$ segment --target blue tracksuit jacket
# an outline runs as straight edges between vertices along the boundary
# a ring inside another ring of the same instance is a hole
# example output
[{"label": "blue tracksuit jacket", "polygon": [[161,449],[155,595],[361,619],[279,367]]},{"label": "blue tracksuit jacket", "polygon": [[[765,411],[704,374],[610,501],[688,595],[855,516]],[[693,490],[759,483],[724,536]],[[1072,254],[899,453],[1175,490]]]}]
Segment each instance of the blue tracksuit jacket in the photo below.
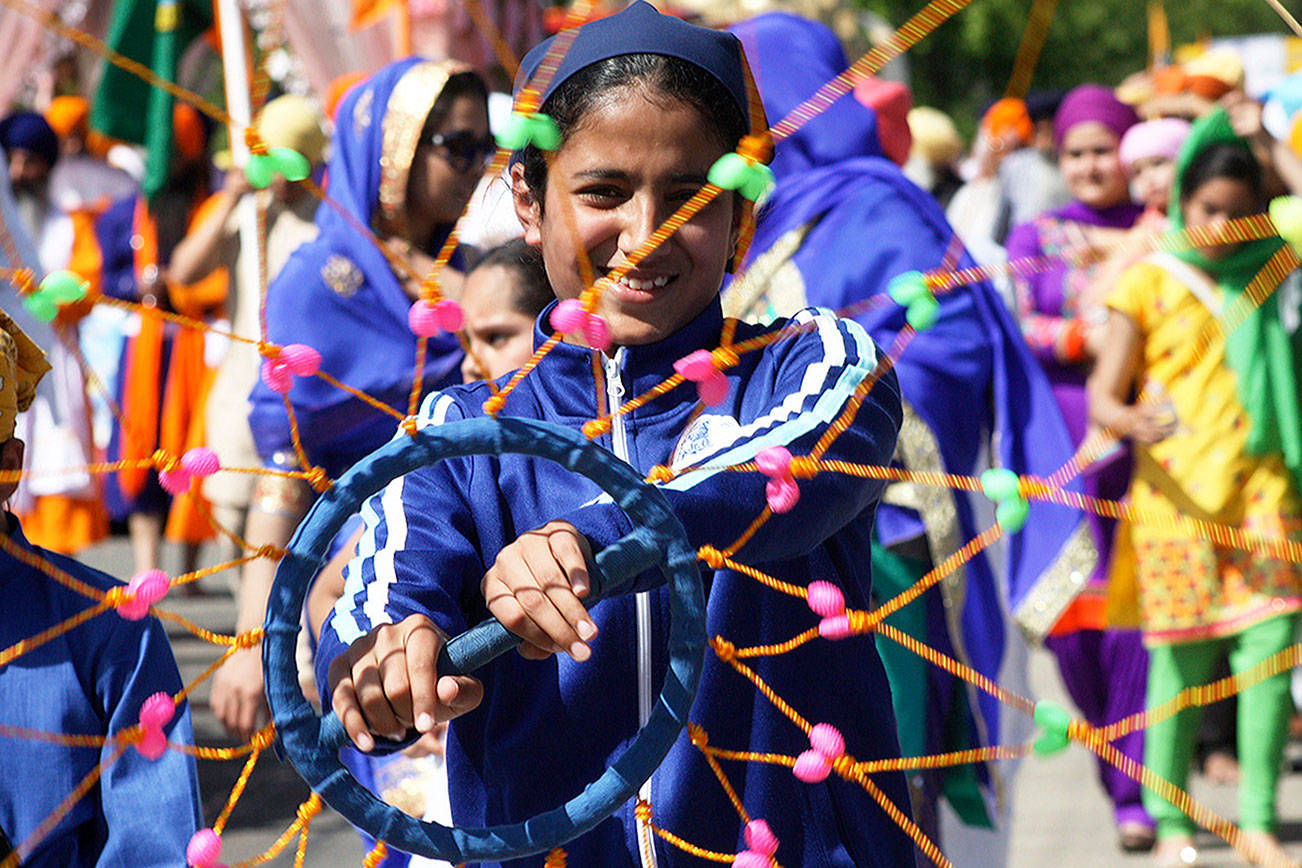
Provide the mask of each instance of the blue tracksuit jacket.
[{"label": "blue tracksuit jacket", "polygon": [[[323,630],[316,666],[322,682],[332,659],[375,626],[423,612],[451,636],[487,617],[479,581],[500,550],[520,534],[559,517],[570,521],[599,548],[628,532],[629,521],[593,484],[543,460],[503,454],[446,461],[396,480],[363,507],[367,528],[347,575],[346,591]],[[639,683],[650,680],[649,697],[658,693],[665,668],[668,601],[663,588],[597,604],[591,613],[600,630],[585,664],[560,655],[537,663],[509,653],[480,671],[486,694],[481,708],[453,722],[448,749],[454,821],[476,826],[520,821],[579,793],[635,735],[640,721]],[[730,395],[721,406],[703,408],[688,383],[619,418],[600,442],[643,472],[656,464],[701,467],[662,486],[694,545],[726,547],[739,537],[765,505],[765,476],[714,469],[751,460],[759,449],[778,443],[805,455],[879,361],[881,353],[857,324],[811,309],[793,318],[814,328],[744,355],[727,373]],[[722,766],[752,817],[767,820],[782,844],[776,856],[783,866],[911,866],[911,843],[864,789],[832,775],[825,784],[804,785],[785,766],[724,761]],[[849,607],[869,608],[870,531],[881,484],[830,472],[799,483],[802,494],[794,511],[773,518],[739,552],[736,559],[798,586],[823,578],[842,587]],[[889,689],[871,635],[834,642],[819,639],[785,655],[748,660],[763,679],[811,723],[829,722],[844,732],[848,753],[861,760],[899,756]],[[724,322],[717,302],[681,330],[660,343],[622,348],[610,360],[571,344],[560,344],[508,399],[503,412],[573,427],[665,380],[677,359],[698,348],[718,347]],[[656,824],[702,847],[725,853],[742,851],[742,823],[712,771],[684,734],[652,779],[649,797]],[[721,748],[796,755],[809,747],[808,738],[733,668],[709,653],[691,719]],[[742,647],[782,641],[818,624],[804,600],[772,591],[746,576],[701,566],[708,593],[707,630]],[[877,465],[889,464],[901,418],[898,384],[889,371],[874,386],[851,424],[823,457]],[[566,847],[572,865],[639,866],[639,827],[630,805]],[[486,384],[448,388],[424,402],[421,425],[481,415]],[[872,780],[907,814],[908,798],[902,774],[878,774]],[[659,866],[711,865],[655,840]],[[736,324],[736,343],[776,328]],[[542,865],[540,855],[511,865]]]}]

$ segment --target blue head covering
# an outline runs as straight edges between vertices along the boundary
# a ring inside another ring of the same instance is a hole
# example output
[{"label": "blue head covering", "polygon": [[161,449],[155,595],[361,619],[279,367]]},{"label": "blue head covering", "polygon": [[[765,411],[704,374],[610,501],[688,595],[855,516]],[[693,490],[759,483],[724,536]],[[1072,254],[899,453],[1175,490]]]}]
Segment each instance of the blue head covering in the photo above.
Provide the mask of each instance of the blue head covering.
[{"label": "blue head covering", "polygon": [[[662,14],[644,0],[637,0],[619,13],[585,24],[565,53],[556,72],[541,95],[542,103],[565,81],[584,68],[603,60],[622,55],[645,53],[675,57],[693,63],[719,80],[739,106],[744,117],[749,117],[748,102],[741,48],[736,37],[730,34],[693,25],[673,16]],[[546,54],[559,35],[551,37],[533,48],[523,59],[515,83],[517,93],[533,78]]]},{"label": "blue head covering", "polygon": [[43,157],[52,167],[59,155],[59,144],[57,134],[41,114],[20,110],[0,120],[0,146],[7,151],[22,149]]},{"label": "blue head covering", "polygon": [[[936,201],[905,178],[899,167],[882,155],[873,110],[845,96],[777,146],[773,165],[777,184],[761,210],[747,266],[791,231],[808,226],[804,241],[790,259],[801,275],[808,304],[839,309],[884,293],[891,278],[910,270],[928,271],[940,267],[955,237]],[[996,449],[994,461],[1021,474],[1049,475],[1072,457],[1073,446],[1048,384],[998,295],[983,281],[938,295],[940,316],[931,330],[918,333],[895,364],[904,398],[935,439],[944,471],[967,474],[977,470],[987,449]],[[962,619],[963,654],[980,672],[997,677],[1004,647],[1002,595],[1007,594],[1014,608],[1026,599],[1047,567],[1055,562],[1082,518],[1075,510],[1033,501],[1027,531],[1013,536],[1005,588],[997,586],[991,563],[982,553],[966,565]],[[847,67],[834,35],[823,25],[783,13],[770,13],[733,27],[742,40],[768,116],[781,117]],[[880,346],[890,347],[904,324],[902,307],[889,302],[856,316]],[[886,544],[916,536],[923,528],[913,514],[884,503],[879,510],[877,533]],[[977,520],[974,501],[955,493],[962,542],[972,538],[988,524],[988,518]],[[988,738],[998,740],[998,707],[981,696]],[[965,252],[956,262],[959,269],[975,264]]]},{"label": "blue head covering", "polygon": [[[352,92],[339,104],[326,190],[335,203],[322,203],[315,217],[319,237],[297,249],[267,290],[267,338],[275,344],[307,343],[323,355],[322,371],[404,412],[413,376],[417,339],[408,326],[409,298],[374,240],[358,226],[377,228],[386,220],[402,219],[408,171],[417,135],[448,77],[464,68],[410,57],[386,66]],[[289,394],[309,458],[334,476],[387,440],[395,428],[395,420],[316,377],[298,378]],[[263,458],[292,448],[282,397],[259,382],[252,392],[251,428]],[[424,375],[426,390],[459,382],[460,348],[454,336],[444,335],[429,340]]]}]

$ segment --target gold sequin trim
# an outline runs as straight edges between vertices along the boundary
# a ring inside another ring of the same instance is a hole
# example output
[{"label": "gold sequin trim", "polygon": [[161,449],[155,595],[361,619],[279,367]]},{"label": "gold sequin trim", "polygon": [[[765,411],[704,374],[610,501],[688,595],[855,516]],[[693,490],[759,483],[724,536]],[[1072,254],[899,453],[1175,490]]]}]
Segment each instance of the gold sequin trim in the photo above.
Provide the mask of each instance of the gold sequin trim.
[{"label": "gold sequin trim", "polygon": [[1030,640],[1039,641],[1046,636],[1072,601],[1085,586],[1098,563],[1099,553],[1087,523],[1083,519],[1068,540],[1053,563],[1046,569],[1014,613],[1014,618]]},{"label": "gold sequin trim", "polygon": [[470,70],[468,66],[454,61],[424,61],[413,66],[402,75],[391,93],[384,115],[382,134],[381,178],[379,196],[381,230],[392,234],[403,235],[408,177],[422,130],[430,111],[451,75]]}]

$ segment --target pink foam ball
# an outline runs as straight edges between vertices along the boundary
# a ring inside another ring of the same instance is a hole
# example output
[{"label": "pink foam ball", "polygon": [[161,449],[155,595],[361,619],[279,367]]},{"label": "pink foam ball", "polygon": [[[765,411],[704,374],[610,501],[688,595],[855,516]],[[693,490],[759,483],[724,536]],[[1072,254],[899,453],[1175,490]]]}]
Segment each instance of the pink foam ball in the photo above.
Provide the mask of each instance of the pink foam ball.
[{"label": "pink foam ball", "polygon": [[192,477],[190,473],[182,467],[175,469],[164,469],[159,472],[159,483],[163,489],[174,496],[178,496],[188,491]]},{"label": "pink foam ball", "polygon": [[299,376],[312,376],[319,370],[322,360],[321,354],[311,347],[303,344],[290,344],[281,349],[281,358],[292,373]]},{"label": "pink foam ball", "polygon": [[612,339],[609,327],[603,318],[594,314],[589,314],[583,325],[583,333],[587,342],[591,347],[603,351],[607,350],[611,345]]},{"label": "pink foam ball", "polygon": [[457,301],[450,299],[442,299],[433,306],[439,323],[443,330],[450,333],[460,331],[464,324],[464,313],[462,307]]},{"label": "pink foam ball", "polygon": [[698,382],[698,394],[701,401],[708,406],[717,406],[725,401],[729,392],[729,384],[727,378],[720,372],[714,371],[712,375]]},{"label": "pink foam ball", "polygon": [[140,726],[147,728],[160,728],[170,722],[174,715],[176,708],[175,703],[171,695],[165,692],[158,692],[148,697],[142,704],[140,715]]},{"label": "pink foam ball", "polygon": [[834,616],[843,613],[845,609],[844,597],[840,589],[836,585],[822,580],[811,582],[807,589],[809,606],[816,614],[826,617]]},{"label": "pink foam ball", "polygon": [[778,839],[764,819],[753,819],[745,826],[744,839],[749,849],[768,856],[774,855],[778,848]]},{"label": "pink foam ball", "polygon": [[763,854],[751,850],[748,850],[737,853],[732,862],[732,868],[769,868],[771,863],[769,857]]},{"label": "pink foam ball", "polygon": [[220,470],[220,460],[214,451],[205,447],[196,447],[187,451],[181,458],[181,467],[197,478],[210,476]]},{"label": "pink foam ball", "polygon": [[551,321],[553,328],[564,333],[572,333],[580,331],[584,326],[587,319],[587,313],[580,302],[576,299],[565,299],[558,303],[551,315]]},{"label": "pink foam ball", "polygon": [[845,742],[843,736],[836,727],[826,723],[819,723],[812,727],[810,734],[811,747],[821,755],[831,762],[845,753]]},{"label": "pink foam ball", "polygon": [[852,632],[848,615],[837,615],[839,616],[826,617],[821,620],[818,628],[819,634],[822,638],[833,640],[848,638]]},{"label": "pink foam ball", "polygon": [[186,848],[186,856],[187,864],[196,868],[208,868],[215,865],[216,861],[220,856],[222,845],[220,837],[215,831],[209,828],[205,828],[198,831],[193,835]]},{"label": "pink foam ball", "polygon": [[160,570],[151,570],[134,575],[127,585],[128,599],[118,606],[118,613],[128,620],[141,620],[147,615],[149,607],[165,597],[170,587],[169,576]]},{"label": "pink foam ball", "polygon": [[440,318],[435,306],[424,300],[418,300],[409,308],[408,321],[411,331],[419,337],[429,338],[439,334],[442,329]]},{"label": "pink foam ball", "polygon": [[773,446],[760,450],[756,456],[756,463],[759,470],[768,476],[786,476],[790,474],[791,454],[787,448],[780,446]]},{"label": "pink foam ball", "polygon": [[696,382],[702,381],[714,374],[718,373],[713,363],[712,356],[708,350],[700,349],[689,354],[674,363],[674,368],[677,373],[686,379]]},{"label": "pink foam ball", "polygon": [[801,781],[812,784],[824,781],[830,775],[831,767],[826,758],[815,750],[807,750],[800,754],[797,759],[793,771],[794,775]]},{"label": "pink foam ball", "polygon": [[270,390],[279,394],[285,394],[289,392],[293,384],[292,375],[285,365],[278,360],[268,359],[263,362],[261,369],[261,378],[263,382]]},{"label": "pink foam ball", "polygon": [[168,747],[166,736],[161,729],[151,728],[145,730],[141,739],[137,742],[136,747],[140,754],[148,760],[155,761],[162,757],[166,752]]},{"label": "pink foam ball", "polygon": [[793,479],[788,477],[771,479],[766,486],[766,496],[768,505],[773,512],[779,514],[789,512],[797,504],[799,497],[799,488]]}]

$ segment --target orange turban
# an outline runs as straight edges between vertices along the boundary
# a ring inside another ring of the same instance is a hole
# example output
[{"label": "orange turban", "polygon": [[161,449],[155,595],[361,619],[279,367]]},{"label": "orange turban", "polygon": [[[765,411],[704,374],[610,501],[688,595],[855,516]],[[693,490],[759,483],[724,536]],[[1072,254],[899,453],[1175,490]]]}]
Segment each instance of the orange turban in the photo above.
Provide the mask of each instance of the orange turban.
[{"label": "orange turban", "polygon": [[1019,99],[1006,97],[999,100],[990,107],[982,118],[981,126],[989,137],[995,140],[1001,140],[1010,134],[1021,144],[1028,144],[1033,136],[1034,128],[1024,101]]},{"label": "orange turban", "polygon": [[53,99],[45,113],[45,119],[61,139],[75,134],[84,137],[88,130],[89,102],[82,96],[58,96]]}]

